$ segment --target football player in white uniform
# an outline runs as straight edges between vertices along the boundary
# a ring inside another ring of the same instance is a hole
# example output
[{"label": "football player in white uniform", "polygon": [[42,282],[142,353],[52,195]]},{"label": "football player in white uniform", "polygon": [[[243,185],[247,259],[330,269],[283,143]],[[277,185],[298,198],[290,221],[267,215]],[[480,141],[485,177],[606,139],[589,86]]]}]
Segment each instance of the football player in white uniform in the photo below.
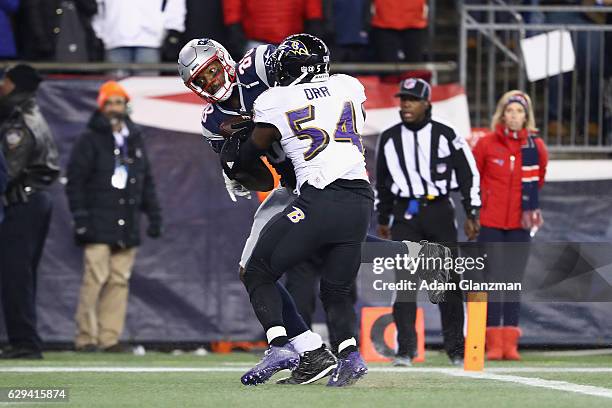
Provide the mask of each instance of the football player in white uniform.
[{"label": "football player in white uniform", "polygon": [[367,373],[367,368],[358,351],[355,335],[356,317],[350,296],[361,260],[361,245],[367,234],[374,197],[367,176],[360,133],[364,123],[362,104],[366,100],[363,87],[356,78],[344,75],[329,76],[329,52],[326,45],[317,37],[302,35],[283,41],[275,53],[273,70],[279,86],[271,88],[260,95],[254,104],[254,121],[256,125],[250,138],[240,147],[240,161],[245,165],[256,159],[276,141],[280,141],[283,149],[294,165],[299,197],[266,225],[246,266],[245,283],[255,312],[266,332],[270,347],[263,361],[243,376],[243,382],[255,381],[273,367],[291,368],[296,356],[288,345],[288,339],[282,316],[281,298],[275,283],[286,269],[315,255],[321,256],[324,262],[320,286],[321,296],[330,324],[338,339],[338,364],[327,386],[350,385]]}]

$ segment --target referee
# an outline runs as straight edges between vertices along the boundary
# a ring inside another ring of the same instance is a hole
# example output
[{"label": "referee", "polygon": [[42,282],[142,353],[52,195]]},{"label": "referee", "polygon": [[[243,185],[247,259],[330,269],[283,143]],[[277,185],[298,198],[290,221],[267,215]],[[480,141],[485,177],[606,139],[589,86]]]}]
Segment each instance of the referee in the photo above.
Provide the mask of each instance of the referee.
[{"label": "referee", "polygon": [[[450,191],[458,187],[461,192],[463,205],[467,215],[465,231],[470,240],[475,238],[479,229],[478,210],[480,206],[479,185],[479,174],[472,154],[465,140],[451,126],[431,118],[430,85],[421,79],[410,78],[401,82],[399,93],[401,122],[384,131],[379,138],[377,152],[376,179],[378,223],[378,235],[384,239],[419,241],[426,240],[447,244],[457,243],[457,230],[453,203],[448,195]],[[398,350],[393,364],[397,366],[409,366],[416,350],[416,333],[414,328],[416,313],[416,294],[410,291],[398,291],[393,306],[393,314],[398,332]],[[445,349],[452,363],[456,365],[463,365],[464,343],[463,331],[464,317],[462,291],[458,290],[446,293],[446,300],[438,305],[440,309]]]}]

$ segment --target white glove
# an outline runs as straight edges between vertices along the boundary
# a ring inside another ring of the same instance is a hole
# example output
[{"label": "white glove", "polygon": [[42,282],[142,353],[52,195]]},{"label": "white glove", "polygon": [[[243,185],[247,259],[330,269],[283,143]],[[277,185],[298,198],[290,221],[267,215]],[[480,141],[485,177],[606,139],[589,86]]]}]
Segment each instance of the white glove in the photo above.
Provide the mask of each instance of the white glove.
[{"label": "white glove", "polygon": [[231,200],[236,202],[236,196],[245,198],[251,200],[251,192],[238,182],[234,180],[232,180],[222,171],[225,183],[226,190],[227,190]]}]

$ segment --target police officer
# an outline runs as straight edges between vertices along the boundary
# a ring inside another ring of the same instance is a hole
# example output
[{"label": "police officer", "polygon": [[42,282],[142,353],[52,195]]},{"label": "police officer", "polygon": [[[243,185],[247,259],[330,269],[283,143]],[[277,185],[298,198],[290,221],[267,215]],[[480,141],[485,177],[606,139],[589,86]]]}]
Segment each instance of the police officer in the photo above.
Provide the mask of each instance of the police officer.
[{"label": "police officer", "polygon": [[84,249],[84,273],[76,315],[77,329],[75,348],[80,351],[94,351],[99,348],[109,352],[129,351],[118,342],[124,326],[128,299],[128,284],[140,239],[140,220],[142,211],[148,216],[147,234],[153,238],[161,237],[161,212],[141,129],[130,120],[127,110],[128,94],[121,85],[113,81],[108,81],[100,87],[98,98],[98,108],[91,117],[87,129],[73,147],[67,170],[68,181],[66,189],[74,222],[75,239]]},{"label": "police officer", "polygon": [[[376,179],[378,223],[378,236],[387,239],[416,241],[425,240],[448,244],[457,242],[457,232],[453,204],[448,195],[457,182],[463,198],[463,205],[467,215],[465,230],[470,239],[476,238],[478,227],[477,216],[480,205],[479,186],[479,174],[472,154],[466,142],[451,126],[431,118],[431,89],[428,83],[420,79],[410,78],[401,82],[399,94],[401,122],[383,132],[378,141]],[[464,321],[462,292],[458,290],[446,293],[446,300],[439,304],[441,315],[445,350],[453,364],[462,365],[464,350],[463,325]],[[398,330],[398,350],[394,365],[409,366],[416,349],[416,334],[414,328],[416,305],[413,291],[402,291],[397,294],[393,308],[394,319]]]},{"label": "police officer", "polygon": [[35,305],[37,269],[50,223],[52,201],[46,189],[59,176],[58,154],[51,132],[35,100],[35,93],[42,79],[34,68],[21,64],[7,70],[0,90],[0,146],[6,158],[8,173],[8,186],[3,197],[5,208],[5,218],[0,227],[0,285],[2,289],[2,305],[10,347],[1,354],[0,358],[42,358],[41,350],[42,344],[36,328],[36,309]]}]

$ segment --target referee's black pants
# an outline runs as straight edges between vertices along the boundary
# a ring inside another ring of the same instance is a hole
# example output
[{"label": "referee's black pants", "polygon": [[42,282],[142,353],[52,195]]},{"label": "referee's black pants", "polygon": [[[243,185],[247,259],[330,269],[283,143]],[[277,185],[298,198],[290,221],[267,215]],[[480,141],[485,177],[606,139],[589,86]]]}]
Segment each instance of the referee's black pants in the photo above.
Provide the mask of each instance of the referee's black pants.
[{"label": "referee's black pants", "polygon": [[[433,201],[429,201],[420,205],[418,214],[409,217],[405,216],[408,203],[406,199],[401,199],[396,202],[393,212],[394,219],[391,231],[393,240],[404,240],[415,241],[426,240],[447,245],[457,243],[457,230],[453,204],[446,196]],[[463,333],[464,319],[463,294],[461,289],[446,293],[445,301],[439,304],[441,316],[444,347],[450,359],[464,357],[464,338]],[[413,291],[398,291],[393,307],[393,314],[398,332],[398,356],[405,356],[414,357],[416,349],[416,333],[415,329],[416,309],[416,301]],[[409,278],[402,276],[402,272],[409,273],[408,271],[398,271],[396,280]],[[457,279],[459,275],[451,273],[451,279]]]}]

